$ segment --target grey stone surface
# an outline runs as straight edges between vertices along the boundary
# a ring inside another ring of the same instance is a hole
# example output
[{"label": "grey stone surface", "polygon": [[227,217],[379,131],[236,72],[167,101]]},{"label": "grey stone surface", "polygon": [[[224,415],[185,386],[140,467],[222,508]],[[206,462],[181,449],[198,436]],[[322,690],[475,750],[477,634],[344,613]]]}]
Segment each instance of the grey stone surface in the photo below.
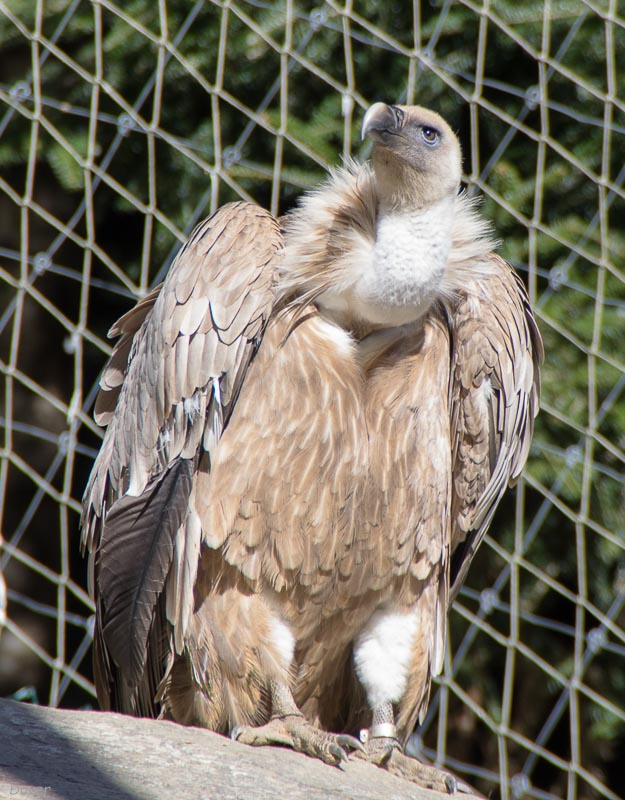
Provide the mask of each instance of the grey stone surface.
[{"label": "grey stone surface", "polygon": [[[324,798],[343,800],[442,800],[450,796],[418,788],[375,767],[352,759],[340,770],[284,748],[251,748],[204,730],[184,727],[170,722],[139,719],[111,713],[57,710],[0,699],[0,798],[63,800],[202,800],[313,800]],[[461,795],[462,800],[472,800],[470,795]]]}]

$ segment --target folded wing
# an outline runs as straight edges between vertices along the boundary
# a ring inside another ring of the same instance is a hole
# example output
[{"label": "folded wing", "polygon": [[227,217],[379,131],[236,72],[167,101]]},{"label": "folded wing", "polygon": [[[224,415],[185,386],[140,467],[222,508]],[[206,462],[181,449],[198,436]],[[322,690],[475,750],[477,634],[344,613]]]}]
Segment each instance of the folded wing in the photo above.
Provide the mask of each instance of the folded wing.
[{"label": "folded wing", "polygon": [[473,281],[460,294],[451,310],[454,330],[450,387],[450,402],[453,484],[452,493],[452,533],[451,600],[456,596],[464,580],[473,557],[489,526],[498,503],[505,489],[517,481],[528,455],[535,417],[538,412],[540,388],[539,367],[543,359],[543,347],[524,286],[514,270],[498,256],[492,254],[493,272]]},{"label": "folded wing", "polygon": [[250,363],[260,343],[273,303],[276,268],[283,239],[271,214],[254,205],[240,202],[225,206],[197,227],[173,264],[162,287],[157,287],[114,325],[109,334],[120,338],[101,378],[101,391],[96,404],[96,420],[108,427],[84,497],[83,544],[90,551],[90,583],[99,608],[95,634],[96,687],[102,705],[148,716],[157,712],[153,700],[163,669],[175,648],[181,649],[184,630],[191,613],[201,537],[200,520],[189,501],[196,471],[210,469],[210,456],[228,422]]}]

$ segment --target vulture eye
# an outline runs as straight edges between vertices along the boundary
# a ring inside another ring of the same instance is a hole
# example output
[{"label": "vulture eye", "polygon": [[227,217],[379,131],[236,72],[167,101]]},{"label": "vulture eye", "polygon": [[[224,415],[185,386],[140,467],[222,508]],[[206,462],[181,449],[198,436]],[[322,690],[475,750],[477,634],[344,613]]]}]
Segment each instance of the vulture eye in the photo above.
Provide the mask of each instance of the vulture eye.
[{"label": "vulture eye", "polygon": [[432,127],[427,126],[423,126],[420,130],[421,136],[424,142],[429,145],[435,145],[439,142],[440,134],[438,130]]}]

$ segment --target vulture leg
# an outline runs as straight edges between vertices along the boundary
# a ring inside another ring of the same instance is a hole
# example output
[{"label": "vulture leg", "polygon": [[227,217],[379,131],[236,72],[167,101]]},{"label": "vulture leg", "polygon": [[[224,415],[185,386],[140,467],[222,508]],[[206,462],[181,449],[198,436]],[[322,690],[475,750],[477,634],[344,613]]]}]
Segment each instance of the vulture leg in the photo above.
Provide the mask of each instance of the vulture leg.
[{"label": "vulture leg", "polygon": [[397,730],[394,721],[393,704],[389,701],[385,701],[374,708],[371,728],[361,731],[361,740],[366,743],[366,752],[380,756],[382,761],[388,760],[393,749],[402,750],[397,734]]},{"label": "vulture leg", "polygon": [[308,721],[297,707],[290,688],[286,684],[271,681],[272,714],[269,723],[259,727],[245,726],[235,726],[231,732],[231,738],[242,743],[255,746],[274,745],[286,746],[332,765],[338,765],[348,758],[346,748],[362,750],[362,746],[358,740],[348,735],[329,733],[320,729]]},{"label": "vulture leg", "polygon": [[475,793],[471,787],[458,780],[450,773],[428,765],[421,764],[418,760],[403,753],[397,734],[392,703],[384,702],[374,708],[371,727],[360,732],[361,739],[365,744],[365,749],[355,754],[360,758],[376,765],[423,788],[432,789],[451,794],[460,793]]}]

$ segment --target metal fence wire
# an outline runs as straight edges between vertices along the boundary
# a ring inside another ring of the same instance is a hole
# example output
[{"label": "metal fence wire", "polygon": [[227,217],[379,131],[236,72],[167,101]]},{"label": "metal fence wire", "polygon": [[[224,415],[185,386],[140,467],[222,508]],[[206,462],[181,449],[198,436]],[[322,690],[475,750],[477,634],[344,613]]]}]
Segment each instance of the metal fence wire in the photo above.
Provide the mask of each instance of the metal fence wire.
[{"label": "metal fence wire", "polygon": [[453,610],[445,672],[435,687],[426,721],[412,739],[413,753],[454,770],[494,798],[610,798],[625,796],[622,756],[625,739],[625,335],[625,15],[616,0],[471,0],[306,2],[246,0],[0,0],[0,570],[0,693],[67,708],[95,704],[89,653],[94,618],[77,541],[81,494],[102,434],[91,417],[98,375],[111,348],[104,334],[111,323],[162,278],[173,256],[197,221],[228,200],[246,197],[282,214],[344,154],[368,157],[357,135],[363,109],[376,100],[417,103],[438,109],[462,138],[466,185],[483,197],[483,213],[494,220],[504,254],[526,279],[546,346],[542,409],[525,477],[503,503]]}]

